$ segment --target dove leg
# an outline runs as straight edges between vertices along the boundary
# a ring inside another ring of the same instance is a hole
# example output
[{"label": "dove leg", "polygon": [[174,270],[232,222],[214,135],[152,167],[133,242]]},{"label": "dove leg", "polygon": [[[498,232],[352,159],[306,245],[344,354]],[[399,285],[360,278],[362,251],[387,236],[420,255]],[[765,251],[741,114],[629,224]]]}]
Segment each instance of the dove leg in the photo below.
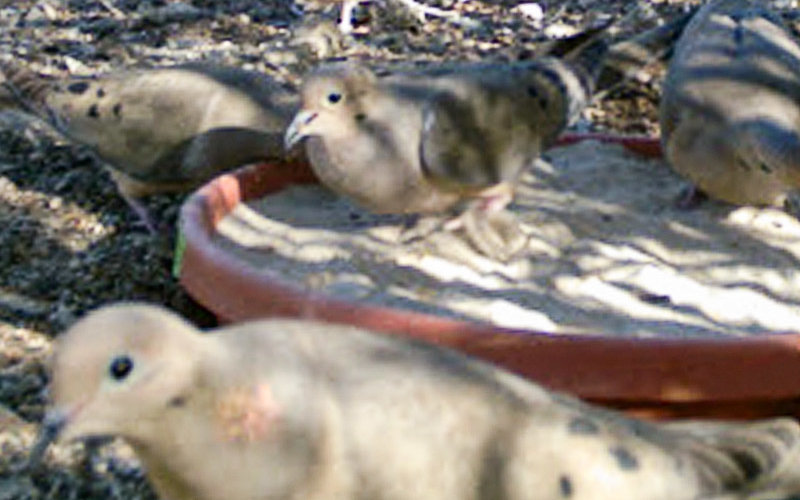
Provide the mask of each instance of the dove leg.
[{"label": "dove leg", "polygon": [[444,226],[446,230],[453,231],[465,227],[465,217],[472,217],[469,212],[475,210],[486,213],[502,212],[510,204],[513,199],[513,187],[507,184],[503,183],[484,190],[479,196],[477,200],[470,205],[462,214],[446,222]]},{"label": "dove leg", "polygon": [[406,229],[401,233],[400,242],[404,244],[423,239],[437,231],[442,230],[453,232],[462,229],[466,229],[468,224],[477,231],[476,220],[481,219],[487,221],[492,218],[492,214],[503,212],[505,208],[512,200],[513,194],[510,188],[504,184],[484,191],[477,200],[472,202],[462,213],[454,217],[450,215],[432,215],[421,217],[415,214],[413,219],[407,220]]},{"label": "dove leg", "polygon": [[463,221],[465,234],[470,244],[487,257],[503,262],[507,262],[520,253],[528,245],[528,237],[521,228],[519,221],[512,213],[507,210],[486,211],[476,210],[470,210],[464,213]]},{"label": "dove leg", "polygon": [[504,262],[508,261],[520,252],[528,244],[528,238],[522,229],[518,220],[513,214],[506,209],[513,199],[513,188],[507,184],[500,184],[484,191],[476,201],[457,217],[448,221],[444,225],[445,229],[451,231],[463,229],[470,244],[486,256]]},{"label": "dove leg", "polygon": [[119,193],[131,209],[136,215],[141,223],[152,236],[158,233],[156,225],[147,208],[140,200],[141,197],[165,191],[159,189],[159,186],[143,183],[107,165],[106,170],[115,184]]},{"label": "dove leg", "polygon": [[140,201],[121,190],[119,190],[120,194],[138,218],[141,223],[151,235],[157,234],[157,230],[152,218],[144,204]]},{"label": "dove leg", "polygon": [[421,216],[418,214],[409,214],[409,218],[404,225],[405,226],[399,237],[399,242],[403,244],[407,244],[424,239],[434,233],[444,228],[448,222],[449,215],[444,216],[440,215],[431,215]]}]

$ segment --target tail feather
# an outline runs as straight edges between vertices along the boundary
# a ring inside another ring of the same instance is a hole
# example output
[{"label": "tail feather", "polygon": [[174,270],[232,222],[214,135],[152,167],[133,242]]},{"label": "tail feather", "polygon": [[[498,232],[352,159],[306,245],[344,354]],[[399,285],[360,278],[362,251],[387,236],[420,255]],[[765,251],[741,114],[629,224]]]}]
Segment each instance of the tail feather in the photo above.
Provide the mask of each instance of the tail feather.
[{"label": "tail feather", "polygon": [[594,99],[597,80],[612,45],[622,33],[642,24],[648,18],[652,17],[653,9],[643,1],[638,0],[630,12],[619,18],[598,27],[590,28],[571,38],[557,43],[549,48],[546,58],[557,72],[564,85],[563,97],[567,100],[565,107],[568,111],[566,124],[573,124],[582,110]]},{"label": "tail feather", "polygon": [[678,440],[681,454],[691,462],[709,494],[720,494],[732,492],[755,492],[767,489],[794,494],[800,494],[800,427],[795,420],[787,418],[745,424],[739,423],[710,423],[697,422],[668,424],[667,429],[680,435]]},{"label": "tail feather", "polygon": [[19,62],[9,58],[0,58],[0,109],[15,108],[40,115],[47,95],[52,86],[51,80],[26,68]]},{"label": "tail feather", "polygon": [[597,79],[597,89],[605,91],[637,76],[643,69],[656,63],[664,63],[670,58],[676,42],[697,10],[693,10],[661,25],[643,32],[631,38],[613,44],[609,49]]},{"label": "tail feather", "polygon": [[637,28],[655,16],[653,9],[645,2],[639,0],[629,12],[617,20],[613,20],[595,28],[588,29],[582,34],[576,36],[577,43],[569,50],[564,52],[561,57],[567,62],[587,73],[593,81],[597,79],[604,65],[612,46],[616,43],[623,32],[629,31]]}]

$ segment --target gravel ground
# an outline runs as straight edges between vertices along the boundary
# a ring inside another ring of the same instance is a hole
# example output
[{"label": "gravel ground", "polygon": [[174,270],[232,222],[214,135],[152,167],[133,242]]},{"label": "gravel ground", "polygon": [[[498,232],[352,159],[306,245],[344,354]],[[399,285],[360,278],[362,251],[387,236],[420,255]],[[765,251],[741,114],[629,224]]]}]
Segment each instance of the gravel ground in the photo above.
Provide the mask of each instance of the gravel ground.
[{"label": "gravel ground", "polygon": [[[89,309],[111,301],[141,299],[167,304],[202,325],[211,325],[214,320],[183,292],[170,272],[174,239],[170,230],[154,237],[143,231],[102,168],[84,149],[66,141],[43,124],[13,113],[0,113],[0,450],[0,500],[37,498],[80,499],[112,498],[139,499],[154,498],[134,460],[122,445],[107,447],[89,462],[80,447],[54,447],[41,471],[23,472],[25,453],[43,413],[47,376],[44,368],[53,336]],[[203,59],[229,63],[267,72],[289,85],[296,85],[304,71],[315,62],[315,52],[293,45],[292,28],[316,15],[329,15],[334,6],[303,4],[308,16],[301,18],[288,1],[244,0],[195,0],[187,3],[143,0],[0,0],[0,52],[26,60],[34,70],[53,75],[92,74],[134,65],[159,65]],[[523,56],[549,37],[574,32],[589,11],[614,16],[627,1],[549,0],[545,4],[545,27],[536,26],[515,8],[516,1],[440,0],[435,6],[459,11],[482,22],[482,27],[469,29],[434,18],[422,23],[390,6],[364,6],[354,36],[335,54],[387,62],[452,59],[514,59]],[[658,94],[657,81],[620,87],[586,114],[595,127],[634,133],[656,133],[655,107]],[[148,206],[173,228],[181,196],[149,198]],[[667,14],[679,12],[686,1],[656,2],[656,9]]]}]

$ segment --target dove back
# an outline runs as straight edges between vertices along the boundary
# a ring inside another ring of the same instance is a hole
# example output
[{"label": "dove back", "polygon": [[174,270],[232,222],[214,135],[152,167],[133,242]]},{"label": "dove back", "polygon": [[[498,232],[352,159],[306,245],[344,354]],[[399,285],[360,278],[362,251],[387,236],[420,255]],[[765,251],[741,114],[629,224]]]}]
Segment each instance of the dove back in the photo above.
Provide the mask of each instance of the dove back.
[{"label": "dove back", "polygon": [[800,47],[784,27],[776,14],[769,11],[763,2],[743,0],[713,0],[700,9],[683,34],[669,68],[660,109],[663,147],[667,158],[674,169],[712,197],[732,203],[762,205],[781,205],[800,184],[800,105]]}]

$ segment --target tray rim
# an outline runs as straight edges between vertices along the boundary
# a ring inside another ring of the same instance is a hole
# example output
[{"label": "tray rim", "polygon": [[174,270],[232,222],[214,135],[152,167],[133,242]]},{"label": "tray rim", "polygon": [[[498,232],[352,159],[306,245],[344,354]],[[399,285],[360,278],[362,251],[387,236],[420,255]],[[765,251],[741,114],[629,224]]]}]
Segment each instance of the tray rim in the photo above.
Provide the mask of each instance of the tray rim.
[{"label": "tray rim", "polygon": [[[573,393],[582,398],[652,417],[705,416],[733,418],[751,418],[774,415],[800,415],[800,334],[792,333],[742,337],[686,338],[634,338],[546,333],[516,330],[389,307],[346,302],[315,291],[304,290],[267,269],[257,269],[217,248],[212,239],[215,224],[240,202],[275,191],[291,184],[317,182],[307,163],[294,162],[249,165],[213,179],[190,196],[182,206],[179,229],[185,242],[179,280],[188,293],[225,323],[274,316],[287,316],[350,324],[389,333],[402,334],[451,347],[499,365],[556,390]],[[559,141],[564,145],[587,139],[618,143],[633,151],[651,158],[660,156],[660,144],[657,138],[600,134],[567,134]]]}]

